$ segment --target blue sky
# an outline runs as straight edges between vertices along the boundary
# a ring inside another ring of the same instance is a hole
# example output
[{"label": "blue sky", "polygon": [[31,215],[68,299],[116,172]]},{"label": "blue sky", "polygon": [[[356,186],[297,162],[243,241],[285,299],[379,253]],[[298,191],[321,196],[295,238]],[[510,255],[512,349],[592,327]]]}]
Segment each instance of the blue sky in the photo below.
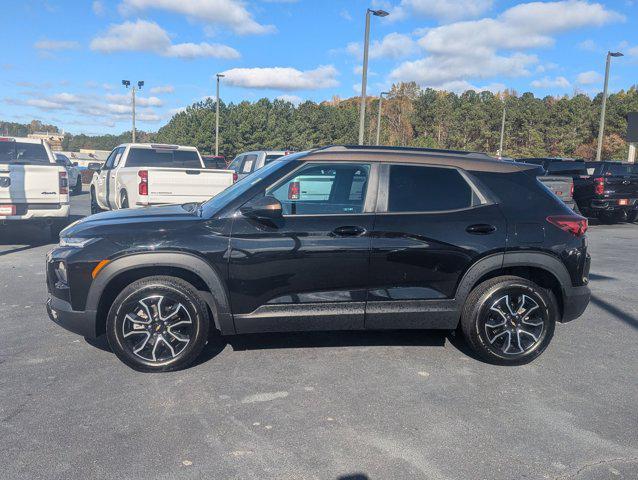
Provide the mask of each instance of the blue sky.
[{"label": "blue sky", "polygon": [[372,19],[368,94],[375,95],[399,81],[415,81],[422,86],[455,91],[475,89],[531,91],[540,96],[585,93],[592,95],[602,90],[605,54],[609,49],[622,51],[626,56],[613,60],[610,91],[625,89],[638,82],[638,0],[591,1],[519,2],[499,0],[271,0],[26,0],[5,3],[0,21],[0,39],[3,46],[0,73],[2,113],[0,119],[21,122],[37,119],[53,123],[73,133],[117,133],[130,128],[129,93],[121,85],[121,79],[146,81],[138,97],[138,128],[155,132],[178,110],[214,93],[214,73],[223,72],[222,97],[226,102],[281,97],[296,102],[307,99],[318,101],[355,96],[360,90],[361,48],[366,8],[381,8],[390,12],[389,17]]}]

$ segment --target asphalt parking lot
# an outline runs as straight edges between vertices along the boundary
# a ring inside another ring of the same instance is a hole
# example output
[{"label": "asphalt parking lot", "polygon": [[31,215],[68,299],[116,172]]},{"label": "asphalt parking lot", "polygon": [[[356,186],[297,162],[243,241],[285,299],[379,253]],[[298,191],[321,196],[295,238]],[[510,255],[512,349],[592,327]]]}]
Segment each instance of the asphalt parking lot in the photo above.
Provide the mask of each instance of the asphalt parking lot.
[{"label": "asphalt parking lot", "polygon": [[[582,318],[558,327],[552,345],[535,363],[520,367],[494,367],[467,356],[461,343],[444,335],[419,332],[291,334],[244,336],[209,345],[200,363],[182,372],[152,375],[136,373],[118,361],[102,340],[90,343],[50,322],[45,311],[44,255],[52,246],[36,230],[0,231],[0,477],[29,479],[146,478],[246,479],[253,478],[318,479],[638,479],[638,313],[637,292],[638,225],[590,226],[592,303]],[[73,214],[88,214],[88,195],[73,197]]]}]

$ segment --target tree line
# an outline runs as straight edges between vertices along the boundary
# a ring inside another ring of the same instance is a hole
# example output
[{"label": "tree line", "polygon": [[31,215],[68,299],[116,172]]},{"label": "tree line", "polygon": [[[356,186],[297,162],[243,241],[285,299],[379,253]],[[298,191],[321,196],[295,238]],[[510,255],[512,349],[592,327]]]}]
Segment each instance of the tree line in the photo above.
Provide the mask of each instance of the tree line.
[{"label": "tree line", "polygon": [[[420,88],[414,83],[395,84],[382,103],[381,145],[411,146],[479,151],[495,154],[499,147],[502,112],[505,107],[506,117],[503,154],[510,157],[555,156],[591,159],[595,157],[602,93],[592,98],[580,92],[570,96],[537,98],[531,93],[475,91],[469,90],[461,94]],[[358,139],[359,98],[342,99],[335,97],[330,101],[319,103],[308,101],[295,105],[287,101],[263,99],[254,102],[220,103],[220,153],[230,158],[243,151],[266,149],[302,150],[329,144],[355,144]],[[194,145],[203,153],[214,153],[215,103],[211,98],[191,105],[176,115],[155,133],[138,132],[139,141]],[[627,127],[627,113],[638,110],[638,91],[635,87],[608,96],[603,158],[626,159],[628,146],[624,139]],[[130,131],[117,135],[66,135],[63,147],[69,150],[84,148],[110,149],[120,143],[130,141]],[[370,145],[375,141],[379,99],[370,97],[368,101],[365,138]]]}]

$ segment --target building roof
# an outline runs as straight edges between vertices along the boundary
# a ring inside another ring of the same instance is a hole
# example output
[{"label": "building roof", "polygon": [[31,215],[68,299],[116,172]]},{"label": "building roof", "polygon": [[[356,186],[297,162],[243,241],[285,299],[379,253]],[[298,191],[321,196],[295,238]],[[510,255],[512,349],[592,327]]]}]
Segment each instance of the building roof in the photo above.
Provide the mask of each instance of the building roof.
[{"label": "building roof", "polygon": [[433,165],[452,166],[471,171],[480,171],[504,173],[538,169],[538,165],[499,160],[484,153],[450,150],[404,147],[366,146],[335,145],[319,148],[309,151],[306,159],[326,161],[356,161],[397,162]]}]

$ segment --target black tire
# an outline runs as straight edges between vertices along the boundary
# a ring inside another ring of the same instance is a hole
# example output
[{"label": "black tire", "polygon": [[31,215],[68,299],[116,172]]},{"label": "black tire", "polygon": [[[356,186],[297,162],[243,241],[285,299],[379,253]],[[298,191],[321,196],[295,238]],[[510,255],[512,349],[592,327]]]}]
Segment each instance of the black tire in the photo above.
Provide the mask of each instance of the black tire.
[{"label": "black tire", "polygon": [[[524,278],[513,276],[500,276],[483,282],[474,288],[467,297],[461,319],[461,329],[465,339],[472,350],[487,362],[499,365],[521,365],[531,362],[543,352],[553,338],[558,311],[557,301],[553,293]],[[505,314],[498,312],[506,304]],[[502,320],[503,326],[497,325]],[[532,308],[535,303],[537,308]]]},{"label": "black tire", "polygon": [[599,214],[599,219],[602,223],[607,224],[623,223],[627,221],[627,216],[626,212],[622,211],[618,211],[614,212],[607,213],[607,212]]},{"label": "black tire", "polygon": [[636,221],[638,218],[638,210],[633,210],[627,213],[627,222],[631,223],[636,222]]},{"label": "black tire", "polygon": [[120,204],[122,209],[126,209],[129,208],[129,204],[127,192],[126,191],[122,191],[120,195]]},{"label": "black tire", "polygon": [[92,187],[91,189],[90,198],[90,204],[91,214],[95,214],[99,213],[103,211],[97,202],[95,191]]},{"label": "black tire", "polygon": [[82,180],[81,175],[78,175],[76,183],[73,188],[71,192],[75,195],[80,195],[82,192]]},{"label": "black tire", "polygon": [[106,329],[108,341],[113,351],[123,363],[138,371],[145,372],[162,372],[178,370],[188,366],[199,356],[207,341],[210,322],[207,306],[191,284],[179,278],[167,276],[154,276],[137,280],[121,291],[112,304],[107,317]]}]

